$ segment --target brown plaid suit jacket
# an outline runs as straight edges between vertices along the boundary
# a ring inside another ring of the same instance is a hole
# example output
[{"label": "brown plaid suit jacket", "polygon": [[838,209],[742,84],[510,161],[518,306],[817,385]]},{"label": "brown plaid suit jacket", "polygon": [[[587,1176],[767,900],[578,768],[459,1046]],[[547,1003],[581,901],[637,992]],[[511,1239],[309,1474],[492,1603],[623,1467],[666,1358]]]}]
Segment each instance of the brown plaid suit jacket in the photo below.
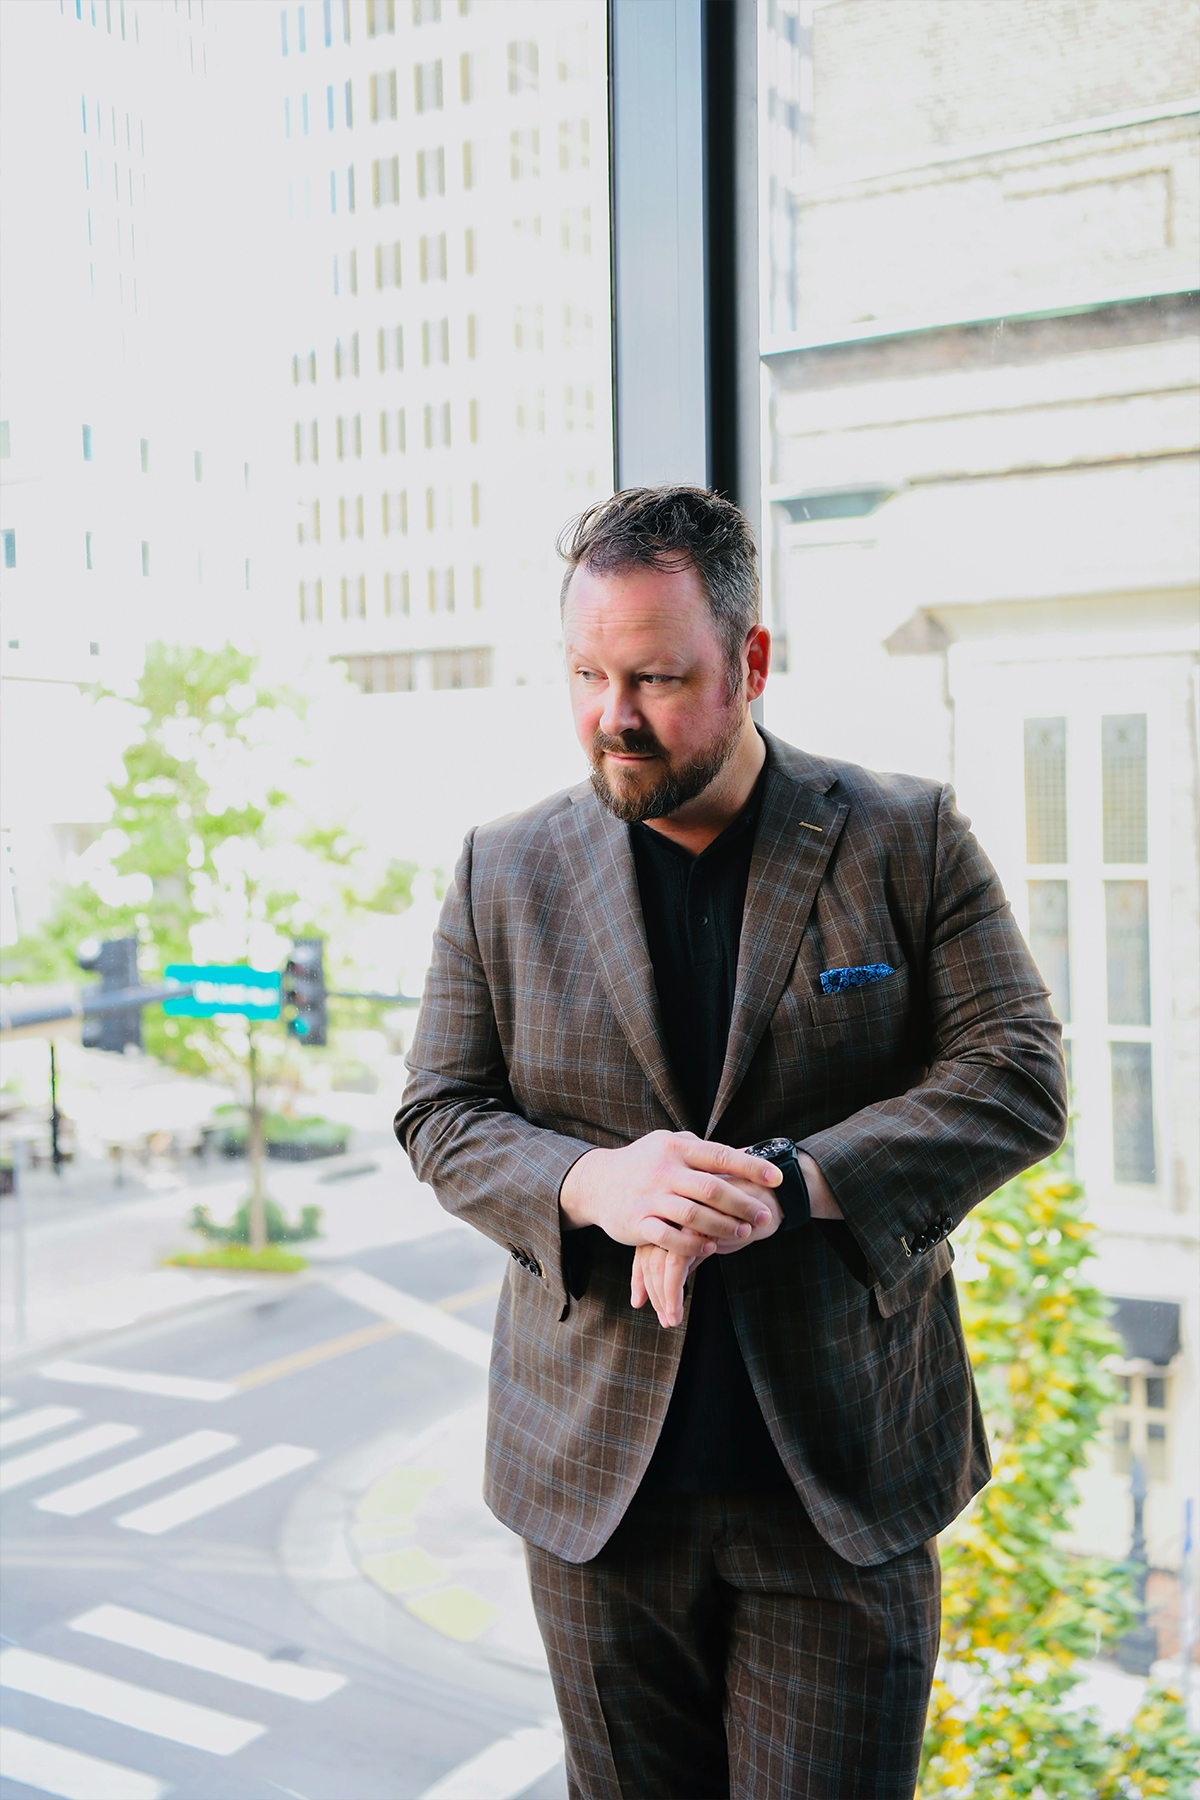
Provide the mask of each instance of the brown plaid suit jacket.
[{"label": "brown plaid suit jacket", "polygon": [[[868,1260],[872,1286],[856,1283],[814,1227],[801,1227],[721,1259],[733,1319],[768,1428],[816,1529],[845,1560],[867,1566],[900,1554],[943,1529],[989,1477],[988,1449],[961,1332],[947,1235],[984,1195],[1061,1142],[1067,1114],[1059,1028],[996,877],[945,786],[816,759],[767,736],[768,774],[749,878],[726,1063],[706,1135],[739,1146],[776,1133],[800,1139],[822,1170]],[[395,1129],[415,1168],[447,1208],[514,1253],[495,1323],[486,1495],[493,1512],[517,1533],[570,1562],[591,1559],[616,1528],[649,1462],[669,1400],[684,1338],[628,1302],[632,1251],[595,1232],[586,1291],[576,1297],[557,1201],[564,1174],[589,1147],[622,1145],[656,1129],[685,1129],[687,1115],[665,1055],[627,828],[603,810],[587,783],[470,834],[442,915]],[[823,994],[821,971],[882,962],[896,972],[869,985]]]}]

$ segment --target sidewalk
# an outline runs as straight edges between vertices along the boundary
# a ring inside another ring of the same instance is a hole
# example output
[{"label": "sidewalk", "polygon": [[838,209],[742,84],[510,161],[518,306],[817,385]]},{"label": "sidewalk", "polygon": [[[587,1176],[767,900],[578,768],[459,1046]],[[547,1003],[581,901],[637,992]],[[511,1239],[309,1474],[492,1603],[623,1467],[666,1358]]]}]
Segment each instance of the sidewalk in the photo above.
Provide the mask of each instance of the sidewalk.
[{"label": "sidewalk", "polygon": [[[47,1355],[103,1333],[247,1292],[271,1291],[305,1277],[251,1276],[161,1266],[173,1253],[205,1247],[186,1226],[193,1207],[201,1201],[219,1222],[231,1216],[247,1193],[249,1171],[245,1161],[214,1161],[130,1177],[118,1188],[105,1165],[82,1160],[57,1177],[47,1171],[25,1176],[21,1202],[11,1196],[0,1202],[0,1349],[8,1362]],[[439,1208],[431,1191],[417,1182],[393,1138],[384,1131],[357,1131],[348,1154],[297,1166],[267,1161],[267,1191],[292,1218],[308,1203],[321,1207],[323,1236],[301,1249],[317,1265],[376,1246],[408,1241],[444,1230],[462,1229]],[[19,1213],[24,1210],[24,1331],[17,1316],[21,1271]]]}]

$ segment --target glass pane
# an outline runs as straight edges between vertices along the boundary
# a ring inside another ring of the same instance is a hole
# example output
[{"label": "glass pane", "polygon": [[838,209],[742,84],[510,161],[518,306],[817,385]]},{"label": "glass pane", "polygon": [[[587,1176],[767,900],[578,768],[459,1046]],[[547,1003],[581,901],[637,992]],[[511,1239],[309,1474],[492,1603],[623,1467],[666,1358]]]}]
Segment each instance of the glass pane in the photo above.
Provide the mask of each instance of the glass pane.
[{"label": "glass pane", "polygon": [[1117,1181],[1135,1184],[1152,1184],[1156,1181],[1153,1112],[1151,1045],[1143,1043],[1116,1042],[1110,1045],[1111,1061],[1114,1177]]},{"label": "glass pane", "polygon": [[1147,1377],[1145,1381],[1147,1408],[1153,1410],[1165,1410],[1166,1404],[1166,1379],[1162,1377]]},{"label": "glass pane", "polygon": [[1167,1451],[1167,1429],[1163,1423],[1150,1423],[1147,1427],[1147,1476],[1152,1481],[1164,1481],[1169,1479],[1169,1471]]},{"label": "glass pane", "polygon": [[1144,881],[1105,881],[1108,1014],[1109,1024],[1150,1024],[1148,884]]},{"label": "glass pane", "polygon": [[1131,1461],[1131,1429],[1129,1419],[1116,1419],[1112,1425],[1112,1466],[1114,1474],[1123,1475],[1130,1473]]},{"label": "glass pane", "polygon": [[1026,860],[1033,864],[1064,863],[1067,859],[1066,779],[1066,718],[1026,719],[1024,726],[1025,811],[1026,815]]},{"label": "glass pane", "polygon": [[[357,154],[352,177],[341,167],[322,206],[295,218],[290,266],[293,396],[302,425],[291,483],[300,521],[324,498],[336,530],[301,529],[297,569],[304,634],[312,649],[340,663],[365,694],[545,684],[560,672],[556,539],[566,521],[612,489],[606,15],[603,0],[408,5],[394,29],[382,4],[375,34],[354,28],[337,49],[337,70],[354,94],[353,124],[338,111],[333,139],[322,116],[320,140]],[[300,184],[311,147],[300,133],[283,147]],[[309,425],[323,399],[330,409],[318,439]],[[314,605],[319,579],[338,605]]]},{"label": "glass pane", "polygon": [[1104,863],[1144,863],[1147,859],[1147,804],[1146,715],[1107,715],[1102,721],[1103,855]]},{"label": "glass pane", "polygon": [[1028,883],[1029,907],[1029,946],[1048,987],[1057,1016],[1064,1024],[1071,1021],[1069,952],[1068,887],[1067,881],[1032,881]]}]

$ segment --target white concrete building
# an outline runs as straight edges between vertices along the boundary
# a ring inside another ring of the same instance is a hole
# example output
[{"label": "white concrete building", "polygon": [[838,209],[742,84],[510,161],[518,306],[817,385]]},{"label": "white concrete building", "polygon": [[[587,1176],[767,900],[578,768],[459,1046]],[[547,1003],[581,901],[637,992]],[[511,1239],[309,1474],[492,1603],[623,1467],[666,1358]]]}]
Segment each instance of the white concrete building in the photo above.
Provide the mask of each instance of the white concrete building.
[{"label": "white concrete building", "polygon": [[258,497],[265,472],[254,452],[253,348],[230,301],[230,281],[246,243],[241,168],[223,121],[240,116],[237,59],[221,53],[232,10],[195,0],[21,0],[0,10],[0,201],[5,249],[0,270],[0,562],[4,720],[5,940],[45,912],[51,890],[109,814],[104,782],[114,766],[115,744],[103,741],[80,690],[93,682],[121,684],[140,667],[145,644],[156,637],[206,643],[246,631],[263,583]]},{"label": "white concrete building", "polygon": [[1200,425],[1195,281],[1200,240],[1196,10],[1149,0],[1080,8],[1031,0],[909,0],[901,7],[832,0],[805,10],[812,35],[812,150],[793,189],[797,243],[797,331],[769,343],[773,619],[788,641],[789,671],[767,690],[766,721],[797,742],[868,764],[951,779],[998,869],[1063,1017],[1074,1092],[1074,1160],[1100,1234],[1099,1282],[1120,1304],[1126,1396],[1084,1482],[1078,1541],[1115,1556],[1129,1548],[1129,1459],[1141,1456],[1151,1483],[1146,1519],[1153,1563],[1178,1568],[1184,1499],[1196,1496],[1200,1447],[1200,1019],[1197,657]]},{"label": "white concrete building", "polygon": [[342,660],[367,695],[557,681],[559,670],[555,537],[565,520],[611,490],[605,28],[599,0],[508,0],[501,7],[474,0],[311,0],[309,5],[254,9],[259,30],[270,20],[276,74],[270,100],[287,294],[273,352],[278,391],[276,456],[289,466],[293,499],[283,554],[292,559],[287,612],[322,653]]}]

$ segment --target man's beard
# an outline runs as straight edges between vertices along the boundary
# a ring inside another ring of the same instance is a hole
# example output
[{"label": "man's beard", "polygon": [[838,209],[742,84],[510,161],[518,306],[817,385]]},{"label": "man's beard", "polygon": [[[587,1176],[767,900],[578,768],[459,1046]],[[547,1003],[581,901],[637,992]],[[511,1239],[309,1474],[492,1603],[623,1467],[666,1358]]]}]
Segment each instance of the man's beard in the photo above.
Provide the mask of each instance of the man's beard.
[{"label": "man's beard", "polygon": [[[652,732],[642,730],[611,737],[597,730],[591,742],[592,788],[603,805],[622,822],[633,823],[666,817],[700,795],[722,770],[735,749],[743,728],[742,718],[733,714],[718,736],[700,754],[672,769],[667,755]],[[615,792],[604,772],[602,758],[605,752],[659,756],[665,764],[660,778],[650,787],[623,794]]]}]

